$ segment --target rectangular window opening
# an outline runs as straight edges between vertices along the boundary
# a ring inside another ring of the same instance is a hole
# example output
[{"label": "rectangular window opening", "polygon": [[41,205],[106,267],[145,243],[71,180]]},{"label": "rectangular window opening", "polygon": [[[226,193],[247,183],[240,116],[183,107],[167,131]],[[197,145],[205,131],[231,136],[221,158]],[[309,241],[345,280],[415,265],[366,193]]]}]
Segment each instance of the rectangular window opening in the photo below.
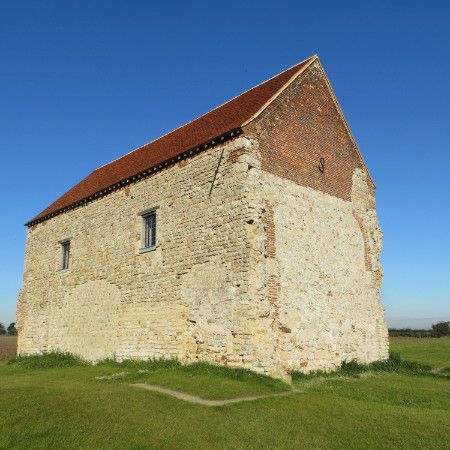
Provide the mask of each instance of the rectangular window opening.
[{"label": "rectangular window opening", "polygon": [[156,245],[156,211],[154,210],[147,213],[142,214],[143,224],[143,234],[142,243],[143,249],[153,249]]},{"label": "rectangular window opening", "polygon": [[62,250],[61,257],[61,270],[67,270],[69,267],[70,246],[70,241],[68,240],[60,243],[61,245],[61,252]]}]

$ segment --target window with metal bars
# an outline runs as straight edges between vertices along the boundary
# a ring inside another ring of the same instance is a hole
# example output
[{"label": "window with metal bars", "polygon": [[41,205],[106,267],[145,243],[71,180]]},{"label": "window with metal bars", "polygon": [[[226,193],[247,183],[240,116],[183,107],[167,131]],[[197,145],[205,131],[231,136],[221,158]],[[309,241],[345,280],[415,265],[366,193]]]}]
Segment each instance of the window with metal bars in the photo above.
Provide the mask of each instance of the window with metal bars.
[{"label": "window with metal bars", "polygon": [[60,242],[61,246],[61,270],[65,270],[69,268],[70,245],[70,240],[66,241]]},{"label": "window with metal bars", "polygon": [[144,249],[153,249],[156,245],[156,211],[154,210],[149,212],[142,214],[143,224],[143,234],[142,245]]}]

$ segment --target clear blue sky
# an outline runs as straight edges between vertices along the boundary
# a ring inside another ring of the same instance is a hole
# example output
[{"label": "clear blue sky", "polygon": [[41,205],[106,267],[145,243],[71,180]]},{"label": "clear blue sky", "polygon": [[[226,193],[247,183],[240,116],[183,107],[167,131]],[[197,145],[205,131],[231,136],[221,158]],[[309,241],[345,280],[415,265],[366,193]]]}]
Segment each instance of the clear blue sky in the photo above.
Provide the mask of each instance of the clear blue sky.
[{"label": "clear blue sky", "polygon": [[314,53],[319,53],[352,130],[376,182],[379,218],[385,235],[382,257],[385,274],[382,296],[390,325],[428,326],[432,322],[450,318],[450,8],[444,1],[311,2],[291,1],[204,2],[94,1],[47,1],[2,2],[0,8],[0,130],[2,214],[0,225],[0,322],[14,321],[16,300],[22,277],[26,222],[93,169],[178,126]]}]

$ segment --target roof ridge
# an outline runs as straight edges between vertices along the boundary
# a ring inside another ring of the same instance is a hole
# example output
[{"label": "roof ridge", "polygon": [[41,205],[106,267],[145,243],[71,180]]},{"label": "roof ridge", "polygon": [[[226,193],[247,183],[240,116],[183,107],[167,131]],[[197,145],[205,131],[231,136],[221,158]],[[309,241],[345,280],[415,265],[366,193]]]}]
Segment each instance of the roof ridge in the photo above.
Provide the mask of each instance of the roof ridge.
[{"label": "roof ridge", "polygon": [[243,95],[252,90],[257,88],[262,85],[281,75],[297,66],[301,65],[308,61],[308,65],[299,68],[298,72],[280,88],[276,95],[272,97],[256,115],[252,116],[252,118],[244,122],[242,125],[246,125],[260,114],[279,94],[283,90],[307,67],[319,56],[315,53],[314,55],[299,62],[286,69],[281,72],[242,92],[237,95],[213,108],[178,127],[173,129],[162,135],[108,162],[94,169],[94,172],[114,162],[119,160],[132,153],[146,146],[156,142],[166,136],[194,122],[204,116],[220,108]]},{"label": "roof ridge", "polygon": [[315,54],[311,57],[306,59],[301,62],[294,65],[279,74],[280,75],[288,70],[290,70],[298,65],[302,65],[294,75],[280,87],[276,93],[272,95],[268,101],[251,117],[244,122],[241,126],[245,126],[254,120],[275,100],[293,81],[311,65],[314,61],[318,60],[318,56],[319,55]]}]

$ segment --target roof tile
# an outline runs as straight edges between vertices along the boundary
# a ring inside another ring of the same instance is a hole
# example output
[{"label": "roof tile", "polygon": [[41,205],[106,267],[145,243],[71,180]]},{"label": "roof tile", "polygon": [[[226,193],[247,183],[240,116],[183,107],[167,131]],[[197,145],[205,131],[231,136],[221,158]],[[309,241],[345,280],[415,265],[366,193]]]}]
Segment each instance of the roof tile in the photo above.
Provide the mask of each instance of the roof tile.
[{"label": "roof tile", "polygon": [[202,144],[240,127],[266,105],[273,96],[293,77],[312,61],[313,57],[300,63],[225,103],[196,119],[173,131],[95,170],[88,176],[63,195],[42,212],[26,224],[30,226],[54,213],[66,208],[143,171],[179,155]]}]

